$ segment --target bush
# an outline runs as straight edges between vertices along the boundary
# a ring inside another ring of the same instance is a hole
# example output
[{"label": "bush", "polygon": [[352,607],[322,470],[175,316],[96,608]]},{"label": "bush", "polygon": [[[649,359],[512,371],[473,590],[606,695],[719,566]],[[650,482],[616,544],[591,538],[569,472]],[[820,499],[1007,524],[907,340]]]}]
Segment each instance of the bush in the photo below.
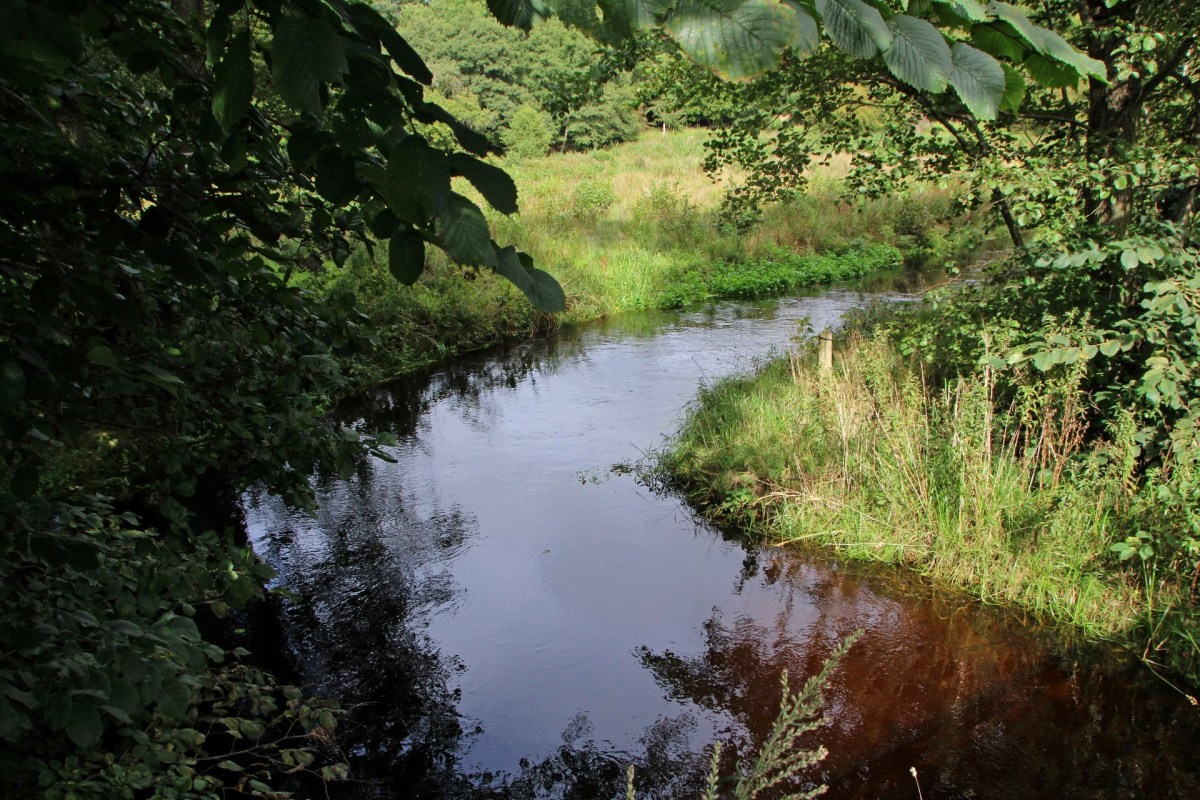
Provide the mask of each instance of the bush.
[{"label": "bush", "polygon": [[520,158],[532,158],[545,155],[549,149],[555,134],[552,120],[548,114],[536,106],[525,104],[518,108],[509,121],[509,126],[501,132],[500,138],[508,154]]},{"label": "bush", "polygon": [[610,181],[600,178],[583,180],[577,186],[572,196],[570,212],[573,217],[581,221],[594,223],[610,209],[617,200]]}]

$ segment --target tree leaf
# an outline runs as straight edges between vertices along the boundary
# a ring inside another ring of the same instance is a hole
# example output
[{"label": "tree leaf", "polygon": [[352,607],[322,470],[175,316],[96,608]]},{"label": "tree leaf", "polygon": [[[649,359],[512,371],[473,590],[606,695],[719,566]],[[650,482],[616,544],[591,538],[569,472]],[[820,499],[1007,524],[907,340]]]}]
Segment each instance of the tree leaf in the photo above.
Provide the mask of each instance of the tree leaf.
[{"label": "tree leaf", "polygon": [[423,239],[413,230],[401,230],[392,235],[389,240],[389,270],[395,279],[405,285],[413,285],[422,273],[425,265],[425,248]]},{"label": "tree leaf", "polygon": [[251,39],[249,30],[244,30],[237,34],[227,48],[221,61],[214,73],[214,86],[212,100],[212,109],[214,116],[227,136],[250,111],[254,84],[251,60]]},{"label": "tree leaf", "polygon": [[451,174],[464,177],[480,192],[492,207],[504,214],[513,214],[518,212],[518,190],[511,177],[504,170],[466,154],[454,153],[449,156],[448,161]]},{"label": "tree leaf", "polygon": [[[664,18],[672,6],[672,0],[600,0],[597,4],[603,14],[603,28],[616,39],[626,38],[637,31],[654,27]],[[577,16],[564,11],[562,7],[570,4],[570,0],[560,0],[556,3],[555,13],[565,18]]]},{"label": "tree leaf", "polygon": [[410,135],[392,147],[384,175],[382,193],[393,213],[402,220],[414,224],[422,224],[442,213],[446,207],[451,195],[450,172],[445,153],[430,146],[418,136]]},{"label": "tree leaf", "polygon": [[1057,88],[1064,87],[1074,87],[1079,83],[1081,76],[1074,67],[1054,60],[1035,52],[1028,53],[1022,63],[1032,77],[1039,83],[1045,86]]},{"label": "tree leaf", "polygon": [[71,716],[66,728],[67,735],[78,748],[90,748],[98,743],[103,732],[103,726],[97,709],[91,705],[75,704],[71,712]]},{"label": "tree leaf", "polygon": [[364,29],[379,39],[397,66],[407,74],[422,84],[432,85],[433,75],[421,57],[398,32],[376,9],[365,3],[355,3],[349,10],[349,14],[357,27]]},{"label": "tree leaf", "polygon": [[986,120],[995,119],[1006,88],[1005,74],[999,62],[992,57],[966,44],[959,42],[952,47],[953,70],[950,77],[950,83],[969,110],[978,118]]},{"label": "tree leaf", "polygon": [[460,145],[469,152],[482,156],[495,149],[486,137],[468,127],[440,106],[432,103],[414,102],[413,109],[418,120],[427,124],[434,122],[441,122],[449,127]]},{"label": "tree leaf", "polygon": [[1036,49],[1041,50],[1040,42],[1042,29],[1037,26],[1030,21],[1023,10],[1007,3],[990,0],[987,6],[989,14],[994,17],[1010,24],[1020,35],[1027,42]]},{"label": "tree leaf", "polygon": [[330,146],[323,150],[317,157],[316,174],[316,187],[319,194],[335,206],[343,206],[355,198],[362,186],[355,172],[354,162],[345,156],[340,149]]},{"label": "tree leaf", "polygon": [[114,369],[118,367],[118,362],[116,357],[112,350],[108,347],[103,345],[98,345],[89,349],[87,356],[88,360],[92,363]]},{"label": "tree leaf", "polygon": [[566,298],[564,290],[554,277],[542,270],[531,267],[526,267],[532,279],[532,285],[531,290],[524,292],[536,309],[549,313],[559,313],[566,310]]},{"label": "tree leaf", "polygon": [[948,7],[958,15],[967,20],[974,22],[981,22],[991,18],[983,3],[978,0],[935,0],[933,1]]},{"label": "tree leaf", "polygon": [[1024,78],[1019,71],[1002,62],[1005,78],[1005,89],[1001,104],[1001,109],[1007,110],[1013,113],[1017,113],[1026,95],[1026,84]]},{"label": "tree leaf", "polygon": [[469,265],[495,267],[497,255],[491,241],[487,223],[481,211],[466,198],[456,193],[451,193],[448,203],[437,219],[437,228],[447,254],[457,263]]},{"label": "tree leaf", "polygon": [[534,21],[542,17],[547,10],[543,4],[537,3],[532,0],[487,0],[488,9],[496,19],[505,24],[526,29],[530,28]]},{"label": "tree leaf", "polygon": [[816,7],[826,32],[838,48],[849,54],[857,57],[870,58],[890,48],[892,43],[892,35],[879,11],[861,0],[816,0]]},{"label": "tree leaf", "polygon": [[20,364],[14,360],[9,359],[4,361],[0,367],[0,407],[7,413],[13,413],[25,396],[27,387],[27,379],[24,371]]},{"label": "tree leaf", "polygon": [[339,81],[348,68],[342,39],[323,17],[299,17],[289,14],[281,17],[275,29],[272,46],[273,77],[277,91],[286,102],[298,110],[321,116],[323,110],[320,94],[321,83]]},{"label": "tree leaf", "polygon": [[1103,63],[1091,58],[1075,49],[1056,32],[1036,25],[1029,20],[1022,8],[996,0],[992,0],[988,4],[988,11],[997,18],[1009,24],[1039,53],[1051,60],[1070,67],[1080,75],[1090,75],[1102,80],[1106,79],[1107,71]]},{"label": "tree leaf", "polygon": [[808,9],[793,0],[784,0],[784,3],[795,10],[795,27],[790,48],[793,53],[801,57],[806,57],[816,51],[820,44],[820,29],[817,22]]},{"label": "tree leaf", "polygon": [[1017,62],[1021,61],[1029,48],[1013,28],[1002,22],[974,26],[971,31],[971,39],[975,46],[987,53],[999,57],[1007,58]]},{"label": "tree leaf", "polygon": [[776,67],[782,54],[794,45],[798,16],[804,13],[796,6],[787,5],[779,0],[680,0],[663,24],[689,58],[732,80],[749,78]]},{"label": "tree leaf", "polygon": [[512,283],[531,301],[535,308],[548,313],[565,311],[565,294],[556,280],[547,273],[534,267],[530,258],[526,254],[518,253],[513,247],[505,247],[496,252],[496,260],[495,271]]},{"label": "tree leaf", "polygon": [[1032,360],[1033,364],[1039,371],[1044,372],[1051,368],[1057,362],[1056,353],[1059,351],[1047,350],[1035,353]]},{"label": "tree leaf", "polygon": [[944,91],[948,84],[953,65],[951,51],[945,40],[935,27],[926,21],[905,15],[897,15],[888,21],[887,25],[892,34],[892,46],[884,52],[883,58],[893,75],[921,90],[936,93]]}]

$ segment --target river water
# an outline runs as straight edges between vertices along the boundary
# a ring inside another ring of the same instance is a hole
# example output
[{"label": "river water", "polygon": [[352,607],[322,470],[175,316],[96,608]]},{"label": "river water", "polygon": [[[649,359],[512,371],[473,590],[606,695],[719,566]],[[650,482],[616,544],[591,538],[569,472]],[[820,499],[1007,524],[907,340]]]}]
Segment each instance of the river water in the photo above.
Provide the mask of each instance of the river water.
[{"label": "river water", "polygon": [[818,330],[878,296],[833,290],[816,296],[763,303],[728,303],[697,311],[628,316],[457,362],[368,392],[339,409],[342,423],[396,434],[395,464],[364,460],[353,478],[313,477],[321,510],[311,518],[254,491],[242,499],[252,545],[296,595],[281,605],[282,646],[304,683],[352,708],[341,742],[357,780],[329,789],[343,797],[620,797],[626,765],[636,764],[640,797],[694,797],[712,740],[725,741],[725,774],[763,740],[777,709],[781,669],[799,686],[841,638],[860,628],[866,633],[847,657],[828,694],[828,725],[815,736],[831,753],[801,787],[827,782],[831,797],[918,798],[966,797],[1035,798],[1200,797],[1200,714],[1182,697],[1112,652],[1063,648],[1055,637],[1000,612],[918,586],[910,575],[838,562],[836,556],[753,547],[695,518],[681,498],[643,485],[632,468],[663,443],[700,387],[787,345],[802,319]]}]

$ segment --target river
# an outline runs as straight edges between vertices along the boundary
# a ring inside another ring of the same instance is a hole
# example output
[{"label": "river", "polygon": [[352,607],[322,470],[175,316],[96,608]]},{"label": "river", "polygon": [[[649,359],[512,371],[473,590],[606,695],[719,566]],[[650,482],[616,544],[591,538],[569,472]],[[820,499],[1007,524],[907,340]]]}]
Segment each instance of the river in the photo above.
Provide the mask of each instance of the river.
[{"label": "river", "polygon": [[352,708],[341,739],[357,780],[329,788],[341,797],[621,797],[626,764],[636,763],[640,797],[696,797],[711,741],[726,741],[726,771],[761,742],[779,705],[779,672],[786,667],[797,687],[843,635],[866,631],[834,678],[828,698],[829,725],[815,736],[831,753],[804,784],[828,783],[831,798],[918,798],[957,797],[1039,798],[1200,797],[1200,715],[1184,698],[1118,654],[1097,648],[1063,647],[1060,636],[958,596],[921,587],[911,575],[839,562],[834,555],[758,548],[698,520],[678,496],[644,485],[633,467],[663,443],[700,387],[786,346],[803,318],[818,330],[872,299],[901,297],[830,290],[814,296],[761,303],[724,303],[699,311],[631,315],[470,358],[378,388],[341,406],[342,423],[397,435],[391,463],[365,459],[352,479],[314,476],[320,510],[311,518],[253,490],[242,501],[252,545],[296,595],[280,606],[282,645],[304,683]]}]

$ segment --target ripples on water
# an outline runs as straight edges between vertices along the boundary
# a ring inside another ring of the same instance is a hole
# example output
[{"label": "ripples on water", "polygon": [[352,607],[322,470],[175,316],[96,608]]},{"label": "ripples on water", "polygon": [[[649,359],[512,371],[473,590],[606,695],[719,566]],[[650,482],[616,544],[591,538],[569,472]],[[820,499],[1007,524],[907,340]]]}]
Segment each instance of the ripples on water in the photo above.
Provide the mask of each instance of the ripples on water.
[{"label": "ripples on water", "polygon": [[711,740],[727,741],[728,772],[765,737],[778,706],[778,673],[786,667],[798,687],[841,637],[860,627],[867,631],[836,676],[829,698],[830,726],[818,737],[832,752],[816,776],[837,797],[915,797],[910,767],[918,768],[925,797],[1198,797],[1196,712],[1177,696],[1111,657],[1079,661],[1054,652],[1041,638],[999,613],[896,588],[892,572],[744,545],[695,519],[679,498],[649,490],[624,468],[661,444],[698,388],[785,346],[803,317],[822,328],[871,297],[830,291],[822,296],[759,304],[723,304],[700,312],[632,316],[474,358],[368,392],[339,411],[346,424],[397,434],[396,464],[364,460],[351,480],[315,477],[320,511],[311,519],[253,491],[242,499],[251,541],[297,596],[281,613],[285,639],[302,681],[354,707],[342,738],[359,782],[330,788],[353,797],[609,797],[621,795],[626,764],[637,763],[641,796],[696,796]]}]

